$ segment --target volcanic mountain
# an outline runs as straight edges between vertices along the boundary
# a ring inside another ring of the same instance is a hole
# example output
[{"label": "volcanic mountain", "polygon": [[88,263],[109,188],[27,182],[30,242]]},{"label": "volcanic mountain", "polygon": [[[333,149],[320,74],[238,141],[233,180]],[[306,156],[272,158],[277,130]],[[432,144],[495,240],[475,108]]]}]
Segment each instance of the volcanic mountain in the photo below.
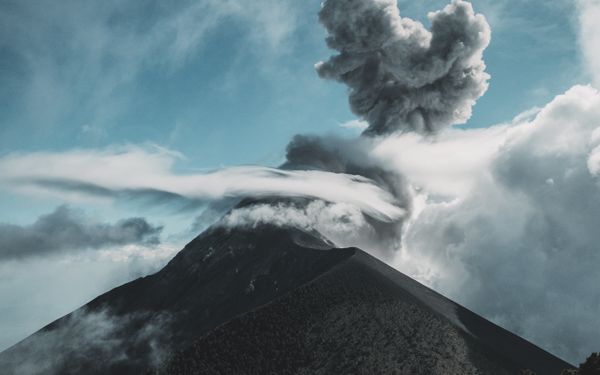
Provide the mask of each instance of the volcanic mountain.
[{"label": "volcanic mountain", "polygon": [[357,248],[336,248],[319,234],[269,225],[241,228],[212,227],[192,241],[158,273],[132,281],[105,293],[74,312],[54,322],[0,354],[1,374],[351,374],[518,374],[521,369],[530,369],[539,374],[556,375],[571,365],[477,315],[406,276]]}]

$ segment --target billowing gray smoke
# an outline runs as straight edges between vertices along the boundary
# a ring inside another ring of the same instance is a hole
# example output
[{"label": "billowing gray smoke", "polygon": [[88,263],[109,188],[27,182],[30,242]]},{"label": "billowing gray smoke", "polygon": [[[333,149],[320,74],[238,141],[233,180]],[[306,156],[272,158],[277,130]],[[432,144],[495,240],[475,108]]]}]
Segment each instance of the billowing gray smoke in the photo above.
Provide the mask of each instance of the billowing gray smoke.
[{"label": "billowing gray smoke", "polygon": [[[351,140],[333,137],[324,137],[296,135],[287,147],[287,163],[282,167],[296,169],[315,169],[338,173],[363,176],[373,181],[376,185],[392,194],[396,201],[397,205],[406,211],[408,217],[412,209],[412,195],[406,180],[400,173],[381,164],[371,154],[373,140],[363,137]],[[350,243],[334,241],[339,246],[357,246],[375,253],[382,259],[391,259],[394,253],[400,246],[402,231],[405,217],[399,218],[391,222],[385,222],[369,215],[365,215],[366,223],[370,228],[370,232],[362,233],[360,238],[353,238]]]},{"label": "billowing gray smoke", "polygon": [[319,15],[321,21],[328,31],[327,44],[340,53],[316,65],[316,69],[321,77],[344,82],[349,88],[349,100],[352,111],[366,120],[370,126],[364,132],[369,135],[389,134],[398,131],[415,131],[421,133],[432,133],[447,126],[465,122],[471,115],[471,108],[475,102],[487,89],[489,76],[485,71],[482,53],[489,43],[491,32],[484,16],[475,13],[470,3],[460,0],[454,0],[442,10],[430,13],[431,32],[420,23],[400,16],[396,0],[326,0]]}]

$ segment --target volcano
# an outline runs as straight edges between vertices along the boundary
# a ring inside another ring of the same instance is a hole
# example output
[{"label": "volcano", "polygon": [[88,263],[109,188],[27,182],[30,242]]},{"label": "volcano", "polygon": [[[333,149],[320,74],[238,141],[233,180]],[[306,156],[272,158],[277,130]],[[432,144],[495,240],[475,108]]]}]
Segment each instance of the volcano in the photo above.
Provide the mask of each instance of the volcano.
[{"label": "volcano", "polygon": [[189,243],[159,272],[133,281],[107,292],[70,314],[59,319],[0,354],[0,368],[3,374],[326,374],[516,374],[526,368],[539,374],[556,375],[571,365],[440,295],[357,248],[337,248],[317,233],[269,225],[239,228],[212,227]]}]

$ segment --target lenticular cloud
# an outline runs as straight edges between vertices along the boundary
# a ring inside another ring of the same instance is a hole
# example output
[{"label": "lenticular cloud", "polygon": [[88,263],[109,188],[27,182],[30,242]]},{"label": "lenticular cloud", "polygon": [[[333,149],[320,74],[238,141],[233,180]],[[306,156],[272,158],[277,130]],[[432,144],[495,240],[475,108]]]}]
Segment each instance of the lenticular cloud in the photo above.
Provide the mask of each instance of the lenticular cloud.
[{"label": "lenticular cloud", "polygon": [[21,155],[10,155],[0,159],[0,186],[24,189],[39,193],[52,192],[62,194],[75,194],[79,197],[96,196],[105,198],[138,197],[163,201],[178,200],[198,203],[248,197],[300,197],[353,205],[366,214],[385,222],[400,220],[406,213],[393,195],[368,178],[359,175],[312,170],[286,170],[256,166],[234,167],[201,174],[176,174],[171,170],[174,159],[173,154],[134,147],[126,147],[121,149],[92,150],[57,153],[40,153]]}]

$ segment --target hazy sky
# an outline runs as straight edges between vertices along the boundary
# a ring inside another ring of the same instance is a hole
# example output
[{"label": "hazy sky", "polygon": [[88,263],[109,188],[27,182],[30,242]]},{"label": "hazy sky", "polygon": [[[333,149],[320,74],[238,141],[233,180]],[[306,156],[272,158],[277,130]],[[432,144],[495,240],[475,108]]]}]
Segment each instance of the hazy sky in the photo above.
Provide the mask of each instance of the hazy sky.
[{"label": "hazy sky", "polygon": [[[196,204],[150,193],[130,200],[119,181],[153,178],[213,171],[225,166],[249,165],[278,166],[284,161],[285,147],[297,133],[336,134],[352,138],[358,131],[342,126],[357,119],[349,110],[345,86],[318,78],[313,65],[331,55],[324,42],[325,32],[317,18],[321,0],[205,0],[173,3],[162,1],[5,1],[0,2],[0,172],[6,175],[35,170],[40,179],[55,172],[66,181],[75,175],[95,183],[96,168],[115,172],[100,176],[108,185],[107,190],[87,196],[80,185],[57,194],[12,183],[0,183],[0,328],[0,350],[101,293],[135,277],[156,270],[211,219],[211,210],[204,210],[215,191],[207,191]],[[483,128],[511,121],[515,116],[536,107],[543,107],[574,85],[594,82],[595,56],[590,50],[595,1],[474,0],[474,9],[485,15],[492,29],[492,42],[483,55],[491,78],[488,92],[477,102],[470,120],[459,128]],[[427,12],[443,8],[445,1],[399,0],[401,15],[422,21],[427,26]],[[182,196],[198,193],[183,180],[168,187]],[[367,193],[361,204],[386,211],[385,201],[372,201]],[[478,306],[477,297],[463,301]],[[482,307],[491,319],[496,313]],[[263,182],[256,180],[253,186],[258,190]]]}]

